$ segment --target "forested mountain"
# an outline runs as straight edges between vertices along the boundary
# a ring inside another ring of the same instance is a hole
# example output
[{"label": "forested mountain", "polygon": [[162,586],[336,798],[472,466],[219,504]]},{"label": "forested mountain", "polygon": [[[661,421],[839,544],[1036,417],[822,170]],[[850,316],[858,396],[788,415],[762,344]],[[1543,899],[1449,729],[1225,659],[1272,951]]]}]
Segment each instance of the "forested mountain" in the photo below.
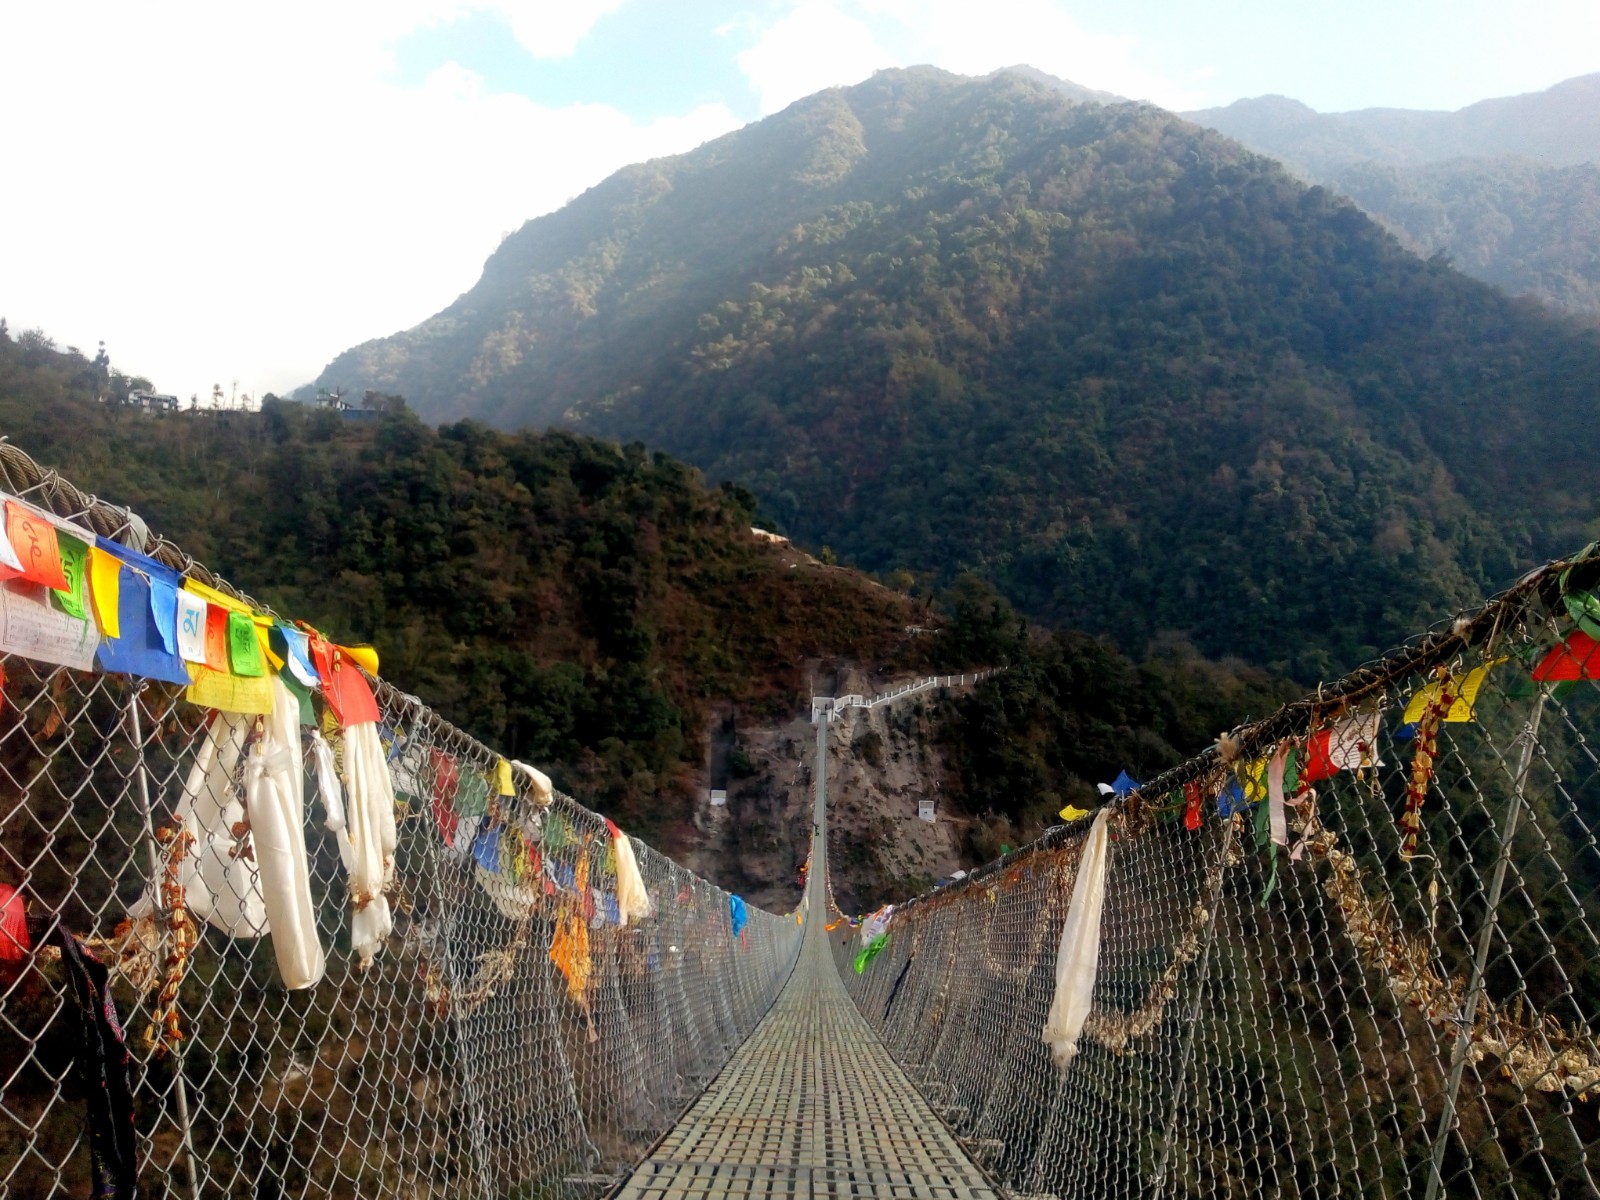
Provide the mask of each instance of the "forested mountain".
[{"label": "forested mountain", "polygon": [[805,660],[823,655],[911,669],[924,666],[931,639],[906,637],[907,623],[937,624],[924,605],[843,569],[826,568],[750,534],[750,498],[736,489],[708,490],[692,468],[636,444],[622,447],[571,434],[505,434],[468,422],[433,430],[403,410],[366,422],[273,400],[262,411],[149,414],[96,401],[98,374],[81,356],[57,352],[36,332],[12,340],[0,322],[0,434],[103,499],[135,508],[151,526],[261,601],[345,641],[377,644],[385,677],[500,750],[550,767],[559,784],[671,848],[694,838],[686,824],[712,702],[738,705],[749,719],[798,710],[807,694]]},{"label": "forested mountain", "polygon": [[[960,776],[947,782],[952,794],[1019,835],[1053,821],[1056,809],[1120,767],[1155,771],[1203,748],[1218,730],[1285,697],[1285,684],[1237,664],[1218,666],[1170,648],[1139,664],[1086,636],[1032,632],[988,585],[966,576],[945,597],[911,596],[750,535],[750,497],[736,488],[706,489],[693,468],[635,444],[621,447],[572,433],[504,434],[472,422],[431,429],[393,403],[384,417],[358,421],[274,399],[260,412],[143,412],[100,400],[101,368],[32,331],[13,339],[0,321],[0,434],[107,501],[131,506],[161,532],[263,602],[346,641],[377,645],[386,677],[496,748],[549,768],[560,785],[671,851],[693,850],[700,836],[690,821],[713,717],[736,711],[742,727],[784,722],[809,708],[808,659],[869,673],[1009,665],[965,711],[941,710]],[[724,883],[743,884],[725,862]]]},{"label": "forested mountain", "polygon": [[1303,177],[1347,194],[1421,256],[1446,252],[1461,270],[1517,294],[1527,293],[1588,319],[1600,319],[1600,74],[1571,79],[1540,93],[1484,101],[1452,113],[1381,109],[1325,114],[1281,96],[1260,97],[1185,115],[1280,160]]},{"label": "forested mountain", "polygon": [[1529,294],[1587,320],[1600,321],[1600,163],[1550,167],[1515,158],[1462,159],[1410,168],[1371,163],[1349,166],[1327,180],[1330,186],[1350,197],[1397,235],[1404,245],[1423,255],[1446,253],[1457,268],[1515,294]]},{"label": "forested mountain", "polygon": [[1235,654],[1312,679],[1361,659],[1589,532],[1596,493],[1600,339],[1402,248],[1353,206],[1220,136],[1146,105],[1080,103],[1011,72],[976,81],[920,68],[825,92],[683,156],[633,166],[505,240],[473,289],[417,329],[342,354],[320,382],[403,393],[430,419],[473,415],[506,427],[559,422],[660,447],[750,488],[787,531],[875,571],[981,572],[1035,618],[1113,635],[1129,648],[1173,632],[1213,655]]}]

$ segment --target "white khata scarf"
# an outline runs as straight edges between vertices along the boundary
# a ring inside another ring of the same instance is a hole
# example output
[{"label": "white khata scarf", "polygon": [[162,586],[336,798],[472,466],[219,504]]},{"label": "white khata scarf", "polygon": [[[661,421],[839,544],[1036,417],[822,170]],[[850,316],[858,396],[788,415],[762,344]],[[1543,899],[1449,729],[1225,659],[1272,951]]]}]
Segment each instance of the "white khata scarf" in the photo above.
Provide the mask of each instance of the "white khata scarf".
[{"label": "white khata scarf", "polygon": [[298,703],[276,676],[272,677],[273,711],[264,718],[263,736],[253,745],[245,770],[247,804],[262,897],[277,962],[285,986],[290,990],[311,987],[324,976],[325,959],[318,935],[310,890],[310,874],[304,834],[304,773]]},{"label": "white khata scarf", "polygon": [[1108,862],[1110,805],[1100,810],[1082,847],[1069,906],[1058,949],[1055,992],[1042,1035],[1058,1068],[1065,1070],[1077,1055],[1079,1035],[1090,1011],[1100,949],[1101,919]]}]

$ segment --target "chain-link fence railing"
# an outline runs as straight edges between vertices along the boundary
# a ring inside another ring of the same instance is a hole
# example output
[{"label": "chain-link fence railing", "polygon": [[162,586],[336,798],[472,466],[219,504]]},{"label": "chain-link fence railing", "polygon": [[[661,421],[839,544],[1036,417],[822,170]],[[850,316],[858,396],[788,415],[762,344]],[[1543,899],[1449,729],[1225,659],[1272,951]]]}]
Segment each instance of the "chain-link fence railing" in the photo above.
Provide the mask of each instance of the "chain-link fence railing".
[{"label": "chain-link fence railing", "polygon": [[[601,1193],[646,1152],[764,1014],[793,965],[801,932],[795,919],[753,910],[539,783],[407,696],[378,682],[376,736],[361,740],[310,708],[288,714],[292,735],[273,741],[273,717],[218,717],[173,684],[44,663],[6,652],[0,723],[0,1197],[175,1195],[186,1197],[589,1197]],[[213,586],[226,586],[165,541],[152,546],[136,517],[85,497],[8,446],[0,446],[0,488],[76,528],[78,538],[147,550],[146,574],[164,565]],[[17,580],[0,586],[0,640],[48,649],[49,605]],[[389,932],[357,885],[364,836],[384,851]],[[361,797],[388,792],[352,780],[377,753],[393,794],[391,830]],[[642,919],[629,879],[641,879],[652,914]],[[123,587],[154,586],[135,570]]]},{"label": "chain-link fence railing", "polygon": [[1600,699],[1600,564],[1582,556],[1535,572],[1498,600],[1265,720],[1234,731],[1209,752],[1114,802],[1093,997],[1075,1061],[1058,1069],[1042,1036],[1056,990],[1058,949],[1091,821],[1077,820],[951,887],[919,898],[889,914],[887,941],[858,974],[862,932],[835,927],[836,960],[861,1011],[975,1155],[1018,1196],[1595,1196],[1600,1167]]}]

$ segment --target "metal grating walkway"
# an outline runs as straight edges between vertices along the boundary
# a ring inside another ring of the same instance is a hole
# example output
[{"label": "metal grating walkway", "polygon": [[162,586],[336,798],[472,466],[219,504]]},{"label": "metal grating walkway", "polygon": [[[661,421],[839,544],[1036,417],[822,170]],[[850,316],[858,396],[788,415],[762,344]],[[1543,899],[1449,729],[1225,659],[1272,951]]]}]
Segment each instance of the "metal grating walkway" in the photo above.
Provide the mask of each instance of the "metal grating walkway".
[{"label": "metal grating walkway", "polygon": [[934,1200],[994,1199],[995,1193],[859,1015],[838,978],[820,929],[809,931],[794,974],[768,1016],[682,1120],[631,1177],[618,1196],[626,1200],[699,1200],[704,1197],[901,1197]]},{"label": "metal grating walkway", "polygon": [[[617,1193],[618,1200],[699,1200],[711,1197],[901,1197],[918,1200],[998,1200],[994,1191],[859,1014],[837,975],[823,928],[826,911],[826,838],[814,839],[804,943],[793,974],[768,1015],[705,1092]],[[818,835],[824,828],[827,723],[818,730],[815,824]]]}]

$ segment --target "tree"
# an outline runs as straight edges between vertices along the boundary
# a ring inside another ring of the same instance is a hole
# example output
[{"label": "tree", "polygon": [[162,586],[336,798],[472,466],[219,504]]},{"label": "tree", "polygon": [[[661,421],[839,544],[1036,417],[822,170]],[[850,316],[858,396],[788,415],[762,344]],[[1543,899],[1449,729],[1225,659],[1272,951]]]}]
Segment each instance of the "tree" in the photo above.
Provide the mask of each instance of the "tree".
[{"label": "tree", "polygon": [[407,413],[407,405],[403,396],[370,389],[363,393],[363,408],[370,410],[375,410],[391,415]]}]

